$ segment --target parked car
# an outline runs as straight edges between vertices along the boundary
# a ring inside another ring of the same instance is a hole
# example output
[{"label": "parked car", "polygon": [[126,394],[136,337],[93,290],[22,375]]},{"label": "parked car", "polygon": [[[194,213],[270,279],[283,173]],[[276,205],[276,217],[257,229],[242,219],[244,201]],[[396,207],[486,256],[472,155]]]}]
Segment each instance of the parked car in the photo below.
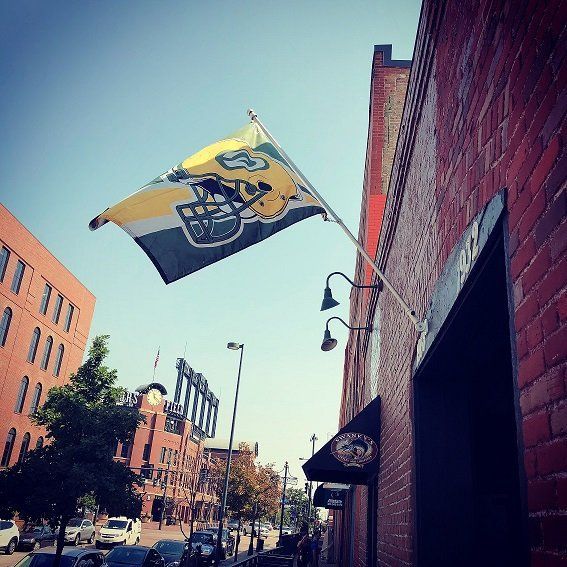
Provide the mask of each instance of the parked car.
[{"label": "parked car", "polygon": [[101,527],[96,537],[95,545],[98,548],[117,545],[138,545],[141,533],[141,521],[138,519],[131,519],[123,517],[116,517],[108,518],[107,522]]},{"label": "parked car", "polygon": [[180,562],[182,555],[188,546],[188,542],[177,540],[170,540],[164,539],[156,542],[152,547],[158,551],[163,558],[166,566],[170,565],[175,562]]},{"label": "parked car", "polygon": [[[235,540],[231,533],[229,529],[224,528],[222,533],[222,537],[221,544],[222,552],[221,559],[225,559],[234,554]],[[212,528],[212,527],[202,531],[210,532],[214,538],[214,545],[216,548],[216,544],[218,532],[218,528]]]},{"label": "parked car", "polygon": [[190,539],[190,543],[193,550],[201,554],[201,561],[203,565],[211,565],[214,557],[216,537],[211,532],[202,530],[203,531],[197,531],[193,533]]},{"label": "parked car", "polygon": [[[84,548],[64,548],[62,554],[60,567],[102,567],[104,563],[104,557],[102,552]],[[28,554],[17,563],[14,567],[52,567],[55,555],[55,548],[36,551]]]},{"label": "parked car", "polygon": [[20,537],[19,531],[15,523],[11,520],[0,520],[0,550],[3,550],[5,554],[9,555],[13,554],[18,544]]},{"label": "parked car", "polygon": [[227,525],[227,527],[230,531],[234,531],[238,530],[239,525],[239,521],[237,520],[230,520]]},{"label": "parked car", "polygon": [[270,535],[270,531],[271,531],[266,525],[262,524],[260,524],[260,532],[259,537],[262,538],[268,537]]},{"label": "parked car", "polygon": [[53,546],[57,538],[57,534],[52,530],[50,526],[44,525],[37,526],[31,526],[25,529],[20,535],[18,549],[25,550],[36,550],[45,547]]},{"label": "parked car", "polygon": [[118,546],[112,549],[105,557],[105,562],[108,567],[123,567],[127,566],[138,567],[165,567],[164,559],[156,549],[143,546],[135,545],[133,546]]},{"label": "parked car", "polygon": [[68,523],[65,532],[65,543],[73,543],[76,547],[81,541],[85,541],[91,544],[95,542],[95,528],[92,522],[88,520],[80,518],[72,518]]}]

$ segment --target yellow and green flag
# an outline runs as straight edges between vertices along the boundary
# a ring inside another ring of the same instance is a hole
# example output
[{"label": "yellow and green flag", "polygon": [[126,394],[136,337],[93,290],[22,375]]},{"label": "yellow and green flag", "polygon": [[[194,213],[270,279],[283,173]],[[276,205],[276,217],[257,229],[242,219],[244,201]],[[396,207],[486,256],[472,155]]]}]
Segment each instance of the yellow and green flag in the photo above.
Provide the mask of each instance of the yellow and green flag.
[{"label": "yellow and green flag", "polygon": [[110,220],[126,231],[138,244],[152,261],[166,283],[174,281],[265,239],[277,232],[301,220],[324,211],[320,204],[301,183],[296,174],[254,121],[229,137],[208,146],[158,177],[132,195],[104,211],[89,223],[90,230],[95,230]]}]

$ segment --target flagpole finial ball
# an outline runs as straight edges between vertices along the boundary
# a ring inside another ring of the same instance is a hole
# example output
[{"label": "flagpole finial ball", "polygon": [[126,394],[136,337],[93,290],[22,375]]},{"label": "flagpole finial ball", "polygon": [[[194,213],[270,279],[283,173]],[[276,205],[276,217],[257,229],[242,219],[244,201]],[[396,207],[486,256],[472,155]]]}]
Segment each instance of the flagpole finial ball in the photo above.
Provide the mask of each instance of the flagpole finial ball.
[{"label": "flagpole finial ball", "polygon": [[251,120],[253,121],[257,116],[253,109],[248,109],[247,113]]}]

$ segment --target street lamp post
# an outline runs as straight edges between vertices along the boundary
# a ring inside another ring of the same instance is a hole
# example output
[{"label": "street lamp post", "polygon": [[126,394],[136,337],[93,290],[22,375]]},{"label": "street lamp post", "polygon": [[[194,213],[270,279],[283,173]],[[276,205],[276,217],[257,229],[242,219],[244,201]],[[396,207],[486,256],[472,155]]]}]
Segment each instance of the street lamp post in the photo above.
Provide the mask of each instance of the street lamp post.
[{"label": "street lamp post", "polygon": [[288,463],[286,460],[284,470],[284,479],[282,492],[281,507],[281,512],[279,532],[279,540],[278,545],[281,546],[282,544],[283,520],[285,507],[285,496],[287,480],[287,476],[289,467]]},{"label": "street lamp post", "polygon": [[215,559],[215,563],[218,565],[220,561],[222,545],[222,536],[224,513],[226,504],[229,480],[234,432],[238,398],[240,380],[244,348],[244,344],[229,342],[226,347],[231,350],[240,350],[240,356],[237,380],[231,428],[226,466],[225,475],[225,480],[221,505],[219,512],[219,524],[217,536]]},{"label": "street lamp post", "polygon": [[[308,526],[308,530],[311,524],[311,512],[312,490],[312,481],[310,481],[309,484],[309,490],[308,511],[307,516]],[[315,447],[315,441],[318,440],[315,433],[311,436],[310,440],[312,443],[312,456],[313,458]]]},{"label": "street lamp post", "polygon": [[[252,525],[250,541],[247,554],[248,556],[252,556],[254,552],[253,539],[254,541],[254,530],[256,519],[256,515],[259,510],[259,504],[260,503],[256,502],[253,509]],[[259,538],[259,515],[258,517],[258,540]]]},{"label": "street lamp post", "polygon": [[167,485],[168,481],[170,468],[171,464],[171,457],[172,449],[169,449],[168,456],[167,467],[164,478],[163,487],[164,488],[163,495],[163,500],[161,513],[160,517],[159,528],[160,531],[162,529],[163,519],[165,514],[166,504]]}]

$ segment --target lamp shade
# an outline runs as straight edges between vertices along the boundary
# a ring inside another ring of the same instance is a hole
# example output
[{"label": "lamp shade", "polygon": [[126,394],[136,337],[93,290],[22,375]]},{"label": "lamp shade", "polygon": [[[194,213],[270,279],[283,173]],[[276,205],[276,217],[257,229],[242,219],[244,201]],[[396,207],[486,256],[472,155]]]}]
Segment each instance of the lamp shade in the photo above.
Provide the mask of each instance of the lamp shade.
[{"label": "lamp shade", "polygon": [[327,286],[324,291],[324,297],[321,306],[321,311],[327,310],[339,305],[338,301],[334,300],[330,287]]},{"label": "lamp shade", "polygon": [[327,328],[324,333],[324,336],[323,341],[321,345],[321,350],[324,351],[329,351],[333,349],[334,349],[337,344],[337,340],[331,337],[330,331]]}]

